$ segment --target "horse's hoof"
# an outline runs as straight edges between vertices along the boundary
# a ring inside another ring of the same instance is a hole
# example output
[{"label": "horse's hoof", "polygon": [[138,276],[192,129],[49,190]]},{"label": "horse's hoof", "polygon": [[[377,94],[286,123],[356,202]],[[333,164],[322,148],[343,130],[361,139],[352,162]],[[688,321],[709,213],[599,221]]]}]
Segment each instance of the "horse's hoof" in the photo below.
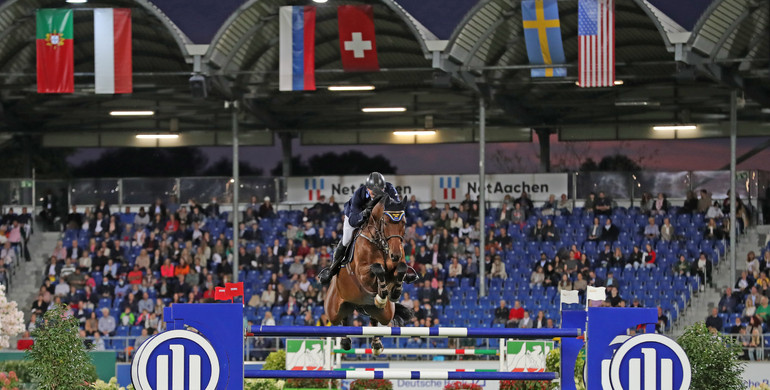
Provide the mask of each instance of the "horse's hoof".
[{"label": "horse's hoof", "polygon": [[381,309],[384,308],[388,301],[388,299],[386,298],[382,298],[378,295],[375,295],[375,305],[376,307]]},{"label": "horse's hoof", "polygon": [[350,350],[352,347],[352,342],[350,338],[346,337],[341,339],[341,348],[344,350]]},{"label": "horse's hoof", "polygon": [[390,294],[389,300],[393,302],[398,302],[400,298],[402,293],[402,289],[393,289]]}]

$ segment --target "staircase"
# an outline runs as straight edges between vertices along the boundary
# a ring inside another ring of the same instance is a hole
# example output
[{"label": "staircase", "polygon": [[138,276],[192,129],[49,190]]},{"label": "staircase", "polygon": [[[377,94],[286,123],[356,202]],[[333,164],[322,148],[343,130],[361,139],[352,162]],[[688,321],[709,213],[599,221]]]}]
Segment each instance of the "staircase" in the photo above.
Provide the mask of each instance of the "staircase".
[{"label": "staircase", "polygon": [[48,263],[49,255],[62,235],[58,232],[37,232],[30,238],[29,247],[31,262],[21,261],[20,266],[17,270],[15,275],[13,284],[8,295],[8,299],[16,301],[19,307],[25,314],[25,320],[29,321],[29,310],[36,297],[43,280],[42,277],[44,269]]},{"label": "staircase", "polygon": [[[717,305],[725,288],[734,285],[736,281],[731,279],[730,264],[730,250],[720,261],[719,266],[713,270],[713,287],[706,286],[705,290],[697,293],[693,298],[690,305],[673,327],[668,336],[676,338],[682,334],[685,328],[699,322],[703,322],[710,313],[711,308]],[[761,254],[761,249],[764,245],[767,237],[770,233],[770,225],[749,227],[744,235],[737,237],[736,250],[736,278],[740,276],[740,272],[745,269],[745,261],[748,251],[754,251],[758,258]]]}]

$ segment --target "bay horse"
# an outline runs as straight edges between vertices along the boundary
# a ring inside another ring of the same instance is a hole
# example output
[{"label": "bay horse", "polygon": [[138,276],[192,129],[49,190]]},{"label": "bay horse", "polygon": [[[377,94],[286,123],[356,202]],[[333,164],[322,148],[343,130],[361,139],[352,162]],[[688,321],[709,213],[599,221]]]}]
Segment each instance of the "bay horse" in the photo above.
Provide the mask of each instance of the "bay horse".
[{"label": "bay horse", "polygon": [[[386,195],[382,195],[371,200],[367,208],[372,211],[369,218],[361,227],[353,247],[353,258],[331,281],[324,303],[325,311],[333,325],[346,325],[347,318],[356,309],[370,316],[371,327],[381,324],[392,324],[392,326],[402,326],[413,317],[413,311],[397,302],[401,296],[403,282],[408,270],[403,247],[406,221],[405,213],[406,199],[398,202]],[[383,346],[379,338],[374,336],[372,344],[373,353],[377,355],[382,352]],[[351,340],[345,336],[342,340],[342,349],[351,349]]]}]

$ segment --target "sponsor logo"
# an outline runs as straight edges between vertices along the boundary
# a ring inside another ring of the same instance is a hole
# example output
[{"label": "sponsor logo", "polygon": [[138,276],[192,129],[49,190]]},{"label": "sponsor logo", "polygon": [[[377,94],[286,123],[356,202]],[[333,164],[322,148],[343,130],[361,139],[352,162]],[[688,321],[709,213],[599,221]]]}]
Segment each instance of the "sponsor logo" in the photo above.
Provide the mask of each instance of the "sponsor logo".
[{"label": "sponsor logo", "polygon": [[286,368],[292,370],[323,370],[326,357],[324,350],[325,342],[322,340],[287,340],[286,348],[287,352],[286,359]]},{"label": "sponsor logo", "polygon": [[439,186],[443,191],[443,199],[456,199],[457,195],[457,190],[460,186],[460,177],[458,176],[451,177],[450,175],[446,177],[442,176],[439,179]]},{"label": "sponsor logo", "polygon": [[171,330],[154,336],[146,341],[137,351],[131,366],[131,379],[136,390],[216,390],[220,375],[220,363],[215,351],[210,342],[199,334],[185,330]]},{"label": "sponsor logo", "polygon": [[304,178],[304,186],[308,193],[308,200],[311,201],[320,199],[321,193],[325,186],[325,182],[324,178]]},{"label": "sponsor logo", "polygon": [[515,372],[545,372],[546,366],[546,357],[553,348],[553,341],[507,341],[507,352],[506,361],[508,370]]},{"label": "sponsor logo", "polygon": [[688,359],[684,351],[673,339],[657,334],[644,334],[625,339],[618,336],[609,347],[619,346],[611,359],[602,360],[602,388],[616,390],[689,390],[691,379],[691,367]]}]

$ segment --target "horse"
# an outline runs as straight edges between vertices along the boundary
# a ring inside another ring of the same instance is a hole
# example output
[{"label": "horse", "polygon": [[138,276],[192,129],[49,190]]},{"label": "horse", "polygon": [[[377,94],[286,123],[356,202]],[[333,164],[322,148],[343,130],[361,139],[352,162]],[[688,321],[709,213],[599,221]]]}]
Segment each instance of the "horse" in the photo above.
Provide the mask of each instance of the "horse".
[{"label": "horse", "polygon": [[[397,302],[401,296],[404,279],[408,271],[403,246],[406,221],[405,213],[406,199],[398,202],[385,195],[373,198],[369,204],[370,216],[360,229],[353,248],[353,259],[331,281],[324,303],[324,307],[332,325],[346,325],[348,316],[356,309],[369,315],[372,327],[381,324],[392,324],[392,326],[402,326],[413,317],[413,311]],[[383,346],[379,337],[374,337],[372,344],[373,353],[377,355],[382,352]],[[344,337],[341,345],[343,349],[351,349],[351,339]]]}]

